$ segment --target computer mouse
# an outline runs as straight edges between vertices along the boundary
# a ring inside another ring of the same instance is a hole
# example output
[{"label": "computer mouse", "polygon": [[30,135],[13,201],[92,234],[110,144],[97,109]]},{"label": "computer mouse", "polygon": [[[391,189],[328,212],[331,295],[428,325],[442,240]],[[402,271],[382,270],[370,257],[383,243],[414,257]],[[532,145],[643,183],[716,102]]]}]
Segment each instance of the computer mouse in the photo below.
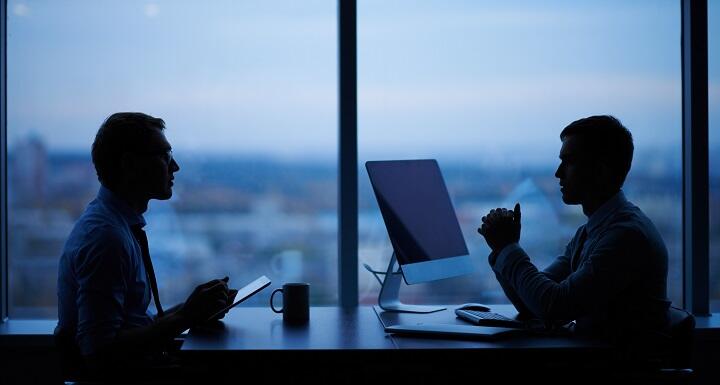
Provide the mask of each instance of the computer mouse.
[{"label": "computer mouse", "polygon": [[489,306],[478,303],[466,303],[461,305],[456,309],[461,310],[469,310],[485,312],[490,311],[490,307],[487,307]]}]

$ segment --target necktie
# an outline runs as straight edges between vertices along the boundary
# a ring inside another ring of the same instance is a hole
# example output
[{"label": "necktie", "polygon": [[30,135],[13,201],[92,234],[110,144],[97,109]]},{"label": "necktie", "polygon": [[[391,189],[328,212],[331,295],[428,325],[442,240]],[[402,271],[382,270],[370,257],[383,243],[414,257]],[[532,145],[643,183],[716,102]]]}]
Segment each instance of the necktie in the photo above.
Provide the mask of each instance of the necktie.
[{"label": "necktie", "polygon": [[580,262],[582,249],[587,238],[587,231],[584,227],[579,237],[578,243],[573,254],[571,261],[571,271],[576,271]]},{"label": "necktie", "polygon": [[130,227],[141,248],[143,261],[151,289],[157,311],[157,316],[163,316],[164,313],[160,303],[157,284],[152,262],[150,258],[147,235],[140,225]]}]

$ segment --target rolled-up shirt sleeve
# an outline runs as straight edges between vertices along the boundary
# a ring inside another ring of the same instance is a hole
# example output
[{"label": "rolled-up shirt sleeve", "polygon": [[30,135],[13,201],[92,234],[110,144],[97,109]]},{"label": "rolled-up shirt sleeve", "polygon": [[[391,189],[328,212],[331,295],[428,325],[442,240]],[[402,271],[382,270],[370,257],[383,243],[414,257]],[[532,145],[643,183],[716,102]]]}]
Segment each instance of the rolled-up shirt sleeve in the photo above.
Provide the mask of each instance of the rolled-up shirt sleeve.
[{"label": "rolled-up shirt sleeve", "polygon": [[78,258],[75,269],[78,286],[76,302],[78,313],[77,341],[83,356],[97,353],[101,348],[114,340],[123,324],[124,320],[124,311],[125,295],[127,288],[126,276],[129,269],[129,257],[121,236],[112,231],[102,231],[93,242],[86,245],[82,258]]},{"label": "rolled-up shirt sleeve", "polygon": [[[492,268],[515,293],[525,306],[535,315],[541,318],[554,320],[563,319],[574,319],[580,316],[597,312],[607,308],[609,300],[618,294],[630,284],[633,269],[629,265],[634,262],[632,256],[637,245],[642,242],[641,235],[631,229],[619,227],[609,230],[599,238],[595,247],[579,268],[565,279],[557,282],[534,266],[525,252],[518,244],[506,246],[499,254]],[[559,278],[566,268],[556,264],[551,273]]]},{"label": "rolled-up shirt sleeve", "polygon": [[[565,253],[556,258],[554,262],[542,271],[546,276],[556,282],[560,282],[570,274],[570,257],[573,245],[573,240],[566,247]],[[496,278],[506,296],[515,307],[521,316],[532,316],[534,313],[526,305],[506,279],[495,270]],[[511,253],[521,249],[517,243],[512,243],[501,250],[498,254],[497,258],[489,258],[493,261],[497,261],[501,253],[504,259],[508,253]]]},{"label": "rolled-up shirt sleeve", "polygon": [[526,317],[534,315],[527,307],[520,298],[515,291],[503,277],[496,273],[495,274],[496,278],[507,298],[509,299],[516,309],[521,317]]}]

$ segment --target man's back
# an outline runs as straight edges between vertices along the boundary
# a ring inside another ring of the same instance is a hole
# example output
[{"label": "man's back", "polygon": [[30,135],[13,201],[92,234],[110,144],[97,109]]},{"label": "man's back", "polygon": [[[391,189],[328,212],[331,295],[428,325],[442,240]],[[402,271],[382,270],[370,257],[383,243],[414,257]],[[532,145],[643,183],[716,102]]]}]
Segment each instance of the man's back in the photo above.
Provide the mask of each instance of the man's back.
[{"label": "man's back", "polygon": [[[606,285],[595,287],[598,304],[585,304],[586,313],[578,318],[578,330],[594,334],[599,333],[621,338],[627,333],[661,330],[667,324],[667,310],[670,303],[667,299],[667,279],[668,261],[667,250],[661,236],[652,222],[639,208],[625,199],[621,192],[590,218],[585,228],[588,233],[585,245],[579,255],[580,259],[574,272],[588,265],[593,275]],[[605,279],[604,275],[614,275]]]},{"label": "man's back", "polygon": [[58,272],[59,328],[67,332],[76,334],[76,341],[84,355],[95,353],[97,348],[111,341],[120,329],[147,325],[153,322],[146,312],[150,299],[150,291],[147,282],[140,249],[130,230],[130,226],[145,224],[142,216],[136,214],[110,191],[102,187],[96,199],[90,203],[75,225],[64,247]]}]

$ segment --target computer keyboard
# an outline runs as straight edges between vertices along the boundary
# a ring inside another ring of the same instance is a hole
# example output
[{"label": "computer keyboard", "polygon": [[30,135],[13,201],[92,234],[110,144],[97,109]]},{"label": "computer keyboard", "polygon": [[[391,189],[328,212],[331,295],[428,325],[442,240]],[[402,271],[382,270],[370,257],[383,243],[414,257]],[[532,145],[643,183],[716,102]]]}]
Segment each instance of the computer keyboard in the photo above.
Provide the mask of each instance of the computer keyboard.
[{"label": "computer keyboard", "polygon": [[488,312],[469,310],[456,309],[455,312],[458,317],[462,319],[478,325],[485,326],[514,327],[524,327],[523,323],[493,312]]}]

